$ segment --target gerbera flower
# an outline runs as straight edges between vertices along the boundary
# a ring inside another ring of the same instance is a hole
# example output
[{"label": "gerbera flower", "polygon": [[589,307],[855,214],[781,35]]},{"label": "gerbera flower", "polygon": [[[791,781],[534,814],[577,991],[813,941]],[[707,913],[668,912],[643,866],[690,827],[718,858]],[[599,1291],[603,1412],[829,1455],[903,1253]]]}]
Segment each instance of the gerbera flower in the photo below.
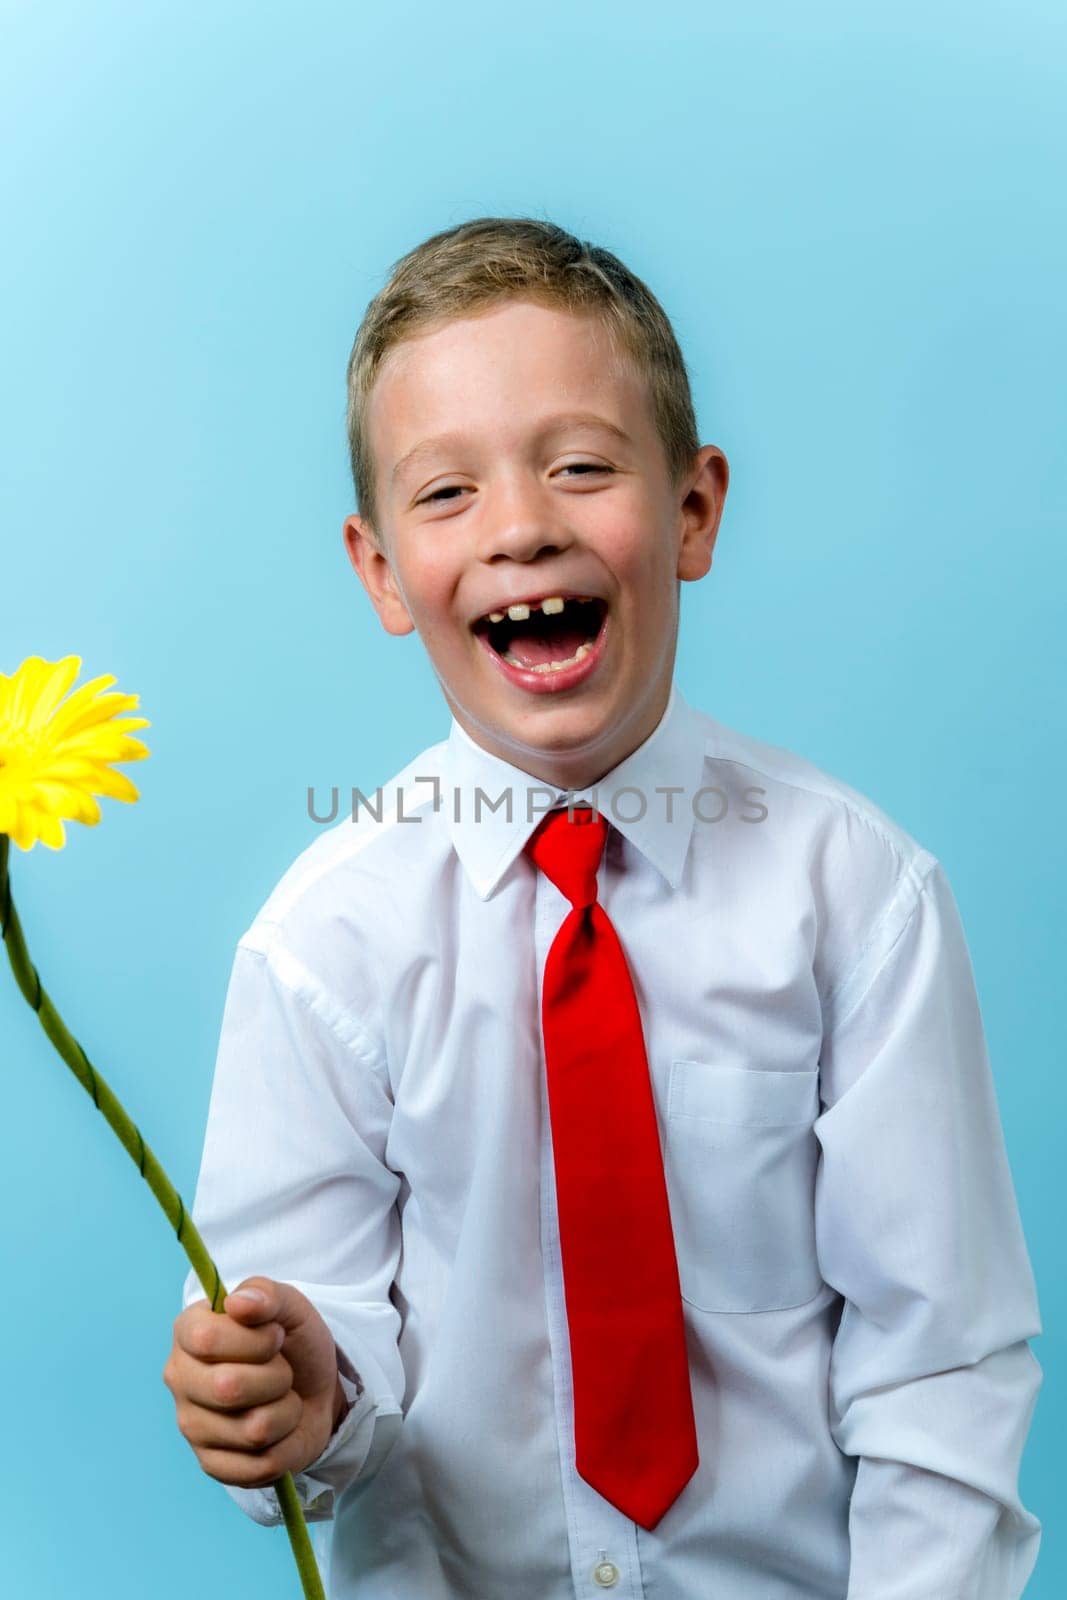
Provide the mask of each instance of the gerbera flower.
[{"label": "gerbera flower", "polygon": [[150,726],[145,718],[118,715],[139,705],[138,695],[106,691],[116,680],[112,674],[90,679],[63,701],[81,667],[81,658],[73,655],[52,663],[37,656],[27,657],[11,677],[0,673],[0,834],[6,834],[26,852],[38,839],[50,848],[59,849],[66,843],[62,817],[95,826],[101,815],[95,794],[130,801],[138,800],[139,792],[127,776],[112,769],[113,763],[143,758],[151,752],[129,730]]}]

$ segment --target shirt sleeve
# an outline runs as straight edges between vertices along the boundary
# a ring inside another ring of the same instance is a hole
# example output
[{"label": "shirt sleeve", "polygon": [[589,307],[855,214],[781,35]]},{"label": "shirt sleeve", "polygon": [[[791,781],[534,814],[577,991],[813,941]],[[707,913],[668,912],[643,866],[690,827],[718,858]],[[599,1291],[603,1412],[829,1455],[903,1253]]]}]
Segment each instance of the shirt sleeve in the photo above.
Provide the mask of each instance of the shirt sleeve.
[{"label": "shirt sleeve", "polygon": [[820,1075],[823,1108],[813,1127],[821,1146],[815,1197],[817,1245],[822,1275],[844,1298],[830,1361],[830,1427],[840,1450],[858,1459],[849,1520],[851,1558],[847,1600],[1018,1600],[1036,1561],[1041,1523],[1019,1502],[1018,1469],[1043,1373],[1026,1340],[1042,1332],[1036,1290],[1016,1202],[968,950],[956,904],[940,863],[923,852],[923,872],[912,865],[854,967],[829,1000]]},{"label": "shirt sleeve", "polygon": [[[192,1216],[228,1290],[251,1275],[265,1275],[298,1288],[314,1305],[334,1335],[347,1411],[318,1460],[293,1477],[307,1522],[330,1520],[343,1489],[375,1473],[399,1434],[405,1378],[398,1348],[400,1319],[389,1293],[400,1255],[400,1224],[395,1202],[401,1179],[387,1167],[384,1154],[392,1107],[384,1063],[361,1019],[340,1010],[272,930],[252,928],[238,946],[228,986]],[[267,1527],[283,1521],[276,1490],[223,1485],[240,1508]],[[207,1293],[192,1270],[182,1288],[183,1309]]]}]

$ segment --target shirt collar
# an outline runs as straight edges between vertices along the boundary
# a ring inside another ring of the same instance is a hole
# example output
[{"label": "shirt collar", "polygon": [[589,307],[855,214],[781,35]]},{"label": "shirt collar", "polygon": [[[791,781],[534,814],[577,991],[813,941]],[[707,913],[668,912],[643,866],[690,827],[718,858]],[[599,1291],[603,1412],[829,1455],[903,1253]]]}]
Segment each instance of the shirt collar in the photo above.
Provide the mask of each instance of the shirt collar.
[{"label": "shirt collar", "polygon": [[[698,712],[688,705],[673,679],[665,714],[645,741],[597,783],[573,792],[573,801],[593,804],[666,878],[673,889],[680,883],[694,825],[693,796],[702,783],[706,732]],[[488,899],[547,811],[568,799],[568,790],[545,783],[481,747],[453,716],[443,756],[441,803],[457,855],[480,899]]]}]

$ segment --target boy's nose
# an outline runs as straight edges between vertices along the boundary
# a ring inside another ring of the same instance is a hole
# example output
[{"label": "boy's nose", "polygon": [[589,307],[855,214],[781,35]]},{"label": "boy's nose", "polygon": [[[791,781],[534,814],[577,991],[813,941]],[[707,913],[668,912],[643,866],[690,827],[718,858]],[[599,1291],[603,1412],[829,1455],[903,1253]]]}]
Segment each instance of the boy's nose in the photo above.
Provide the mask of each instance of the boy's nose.
[{"label": "boy's nose", "polygon": [[482,521],[479,554],[483,560],[490,560],[499,555],[524,562],[566,548],[573,539],[550,494],[527,482],[499,486],[488,494]]}]

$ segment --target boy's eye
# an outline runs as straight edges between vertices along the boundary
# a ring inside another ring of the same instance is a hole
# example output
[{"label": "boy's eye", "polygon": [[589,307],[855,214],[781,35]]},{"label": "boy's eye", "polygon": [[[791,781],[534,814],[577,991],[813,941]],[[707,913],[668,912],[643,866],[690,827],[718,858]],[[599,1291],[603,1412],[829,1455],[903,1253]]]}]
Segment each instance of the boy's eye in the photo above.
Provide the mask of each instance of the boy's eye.
[{"label": "boy's eye", "polygon": [[[565,463],[560,472],[576,471],[580,473],[591,472],[598,472],[611,473],[614,469],[601,463],[585,462]],[[441,500],[443,497],[461,493],[465,486],[457,485],[447,485],[423,497],[417,504],[425,504]]]},{"label": "boy's eye", "polygon": [[454,485],[447,486],[431,493],[418,502],[420,504],[429,503],[440,498],[445,495],[460,491],[463,486]]}]

